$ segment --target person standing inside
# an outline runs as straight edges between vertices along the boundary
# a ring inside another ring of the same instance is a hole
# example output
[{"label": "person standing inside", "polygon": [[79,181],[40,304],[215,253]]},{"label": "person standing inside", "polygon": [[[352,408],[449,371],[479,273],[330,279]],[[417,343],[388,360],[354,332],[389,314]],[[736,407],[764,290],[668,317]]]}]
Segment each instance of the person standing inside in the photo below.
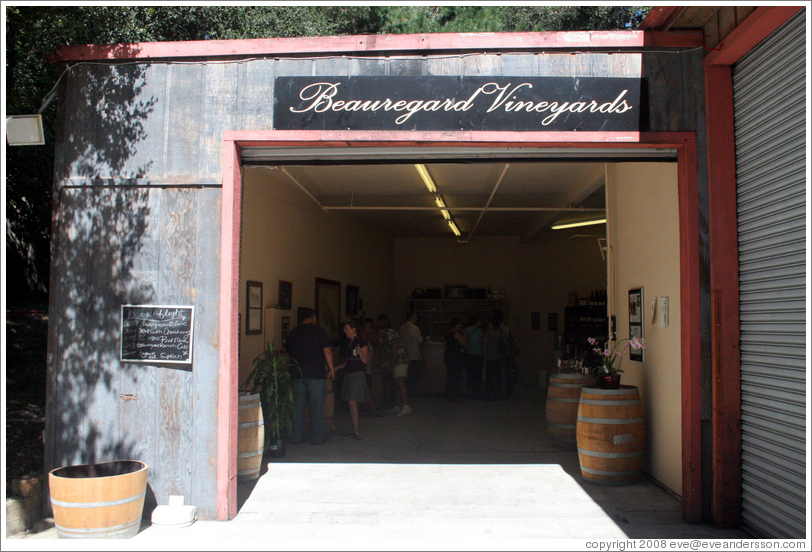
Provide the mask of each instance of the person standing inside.
[{"label": "person standing inside", "polygon": [[484,401],[500,400],[504,398],[504,361],[507,354],[507,340],[509,333],[507,327],[503,324],[504,318],[502,310],[495,310],[492,316],[485,333],[484,347],[486,376],[485,381]]},{"label": "person standing inside", "polygon": [[342,433],[346,436],[353,435],[357,441],[363,438],[359,430],[359,408],[358,403],[369,402],[366,378],[366,367],[369,357],[369,348],[365,339],[358,334],[359,325],[357,320],[350,320],[344,324],[344,332],[349,342],[348,346],[345,352],[345,358],[343,363],[336,367],[336,369],[345,368],[345,374],[341,398],[348,401],[353,431]]},{"label": "person standing inside", "polygon": [[404,344],[409,360],[409,377],[407,381],[409,394],[416,397],[416,391],[419,387],[422,379],[423,366],[420,345],[423,340],[423,336],[417,324],[418,317],[416,312],[411,310],[406,321],[401,327],[399,334]]},{"label": "person standing inside", "polygon": [[516,334],[506,322],[505,327],[508,333],[507,342],[508,352],[504,361],[505,383],[505,395],[507,399],[511,399],[514,395],[515,390],[518,377],[518,364],[516,359],[519,353],[519,349],[515,341]]},{"label": "person standing inside", "polygon": [[452,401],[456,401],[459,397],[459,389],[461,381],[462,372],[464,368],[467,339],[463,330],[461,317],[452,317],[450,321],[450,330],[444,334],[444,359],[447,375],[444,396]]},{"label": "person standing inside", "polygon": [[[364,318],[358,331],[362,338],[367,342],[368,350],[368,361],[365,368],[367,389],[366,392],[369,399],[368,404],[369,414],[373,416],[385,416],[384,412],[378,410],[375,405],[375,398],[372,392],[372,378],[380,376],[379,371],[375,369],[373,362],[376,354],[375,347],[376,336],[374,330],[375,321],[371,318]],[[362,416],[368,415],[362,412]]]},{"label": "person standing inside", "polygon": [[482,385],[484,361],[483,343],[484,337],[482,326],[486,318],[480,314],[476,314],[471,317],[470,325],[465,328],[465,332],[467,340],[466,351],[466,380],[468,393],[468,397],[472,399],[479,399],[482,395]]},{"label": "person standing inside", "polygon": [[309,402],[311,414],[311,441],[314,445],[323,443],[327,437],[324,420],[324,409],[327,392],[327,378],[332,381],[335,377],[335,369],[333,363],[332,343],[326,331],[317,324],[316,312],[312,309],[304,309],[302,323],[291,330],[286,341],[286,347],[290,357],[298,363],[302,373],[293,373],[294,405],[294,415],[292,423],[292,433],[290,442],[296,444],[303,440],[304,414],[305,405]]},{"label": "person standing inside", "polygon": [[385,314],[378,317],[376,328],[382,343],[389,353],[388,357],[392,366],[392,374],[395,385],[395,406],[387,412],[403,417],[411,414],[412,410],[408,403],[408,392],[406,383],[409,367],[409,358],[402,340],[398,334],[390,326],[389,319]]}]

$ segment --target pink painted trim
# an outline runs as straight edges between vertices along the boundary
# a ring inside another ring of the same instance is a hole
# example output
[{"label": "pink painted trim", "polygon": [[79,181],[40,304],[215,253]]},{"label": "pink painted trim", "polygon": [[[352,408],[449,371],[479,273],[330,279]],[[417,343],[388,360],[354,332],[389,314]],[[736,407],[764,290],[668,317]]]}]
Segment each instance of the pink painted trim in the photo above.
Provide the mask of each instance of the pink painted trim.
[{"label": "pink painted trim", "polygon": [[223,179],[221,215],[221,274],[220,297],[220,365],[218,389],[217,499],[217,520],[231,520],[237,512],[236,471],[238,408],[238,352],[239,248],[242,186],[240,168],[239,148],[233,141],[223,141]]},{"label": "pink painted trim", "polygon": [[204,58],[231,56],[239,57],[354,53],[417,53],[429,55],[434,52],[452,50],[473,51],[488,51],[547,50],[596,48],[693,47],[701,46],[703,39],[701,31],[693,32],[669,33],[654,31],[595,31],[591,32],[549,32],[485,33],[443,33],[388,35],[363,35],[328,37],[310,37],[172,42],[153,42],[107,45],[77,45],[59,46],[51,62],[102,60]]},{"label": "pink painted trim", "polygon": [[703,63],[706,67],[712,65],[731,65],[735,63],[803,8],[803,6],[782,6],[778,7],[759,7],[737,27],[712,51],[703,59]]},{"label": "pink painted trim", "polygon": [[[359,141],[354,133],[340,133],[331,140],[323,140],[323,133],[316,131],[225,131],[224,139],[223,207],[221,269],[221,343],[226,350],[221,350],[221,395],[236,396],[237,374],[237,329],[236,316],[239,311],[237,282],[238,278],[241,177],[238,148],[248,146],[266,147],[369,146],[390,147],[394,146],[503,147],[551,147],[586,148],[609,147],[636,149],[656,147],[677,150],[680,221],[681,319],[683,411],[682,415],[683,463],[683,516],[688,522],[701,523],[702,497],[701,444],[701,356],[699,267],[698,174],[695,134],[686,132],[670,133],[641,133],[639,142],[630,143],[614,142],[555,142],[509,141],[505,133],[487,133],[489,141],[470,142],[471,133],[446,133],[438,142],[435,133],[407,133],[411,141],[399,133],[387,133]],[[236,400],[235,396],[219,411],[230,415],[220,417],[218,455],[218,509],[222,504],[223,520],[236,515],[236,484],[235,471],[237,431]],[[229,478],[225,479],[221,470],[224,454],[229,456]]]},{"label": "pink painted trim", "polygon": [[568,148],[591,147],[611,148],[620,147],[655,147],[670,148],[675,143],[679,144],[695,141],[695,133],[685,132],[661,133],[621,133],[535,132],[455,131],[444,132],[396,131],[321,131],[317,130],[291,131],[258,130],[254,131],[224,131],[224,139],[238,142],[243,147],[255,147],[268,146],[271,141],[275,147],[306,146],[348,146],[353,145],[366,146],[434,146],[481,147],[485,145],[507,144],[511,145],[520,144],[524,147],[557,147]]},{"label": "pink painted trim", "polygon": [[439,143],[451,141],[458,141],[466,144],[480,142],[509,142],[514,144],[559,142],[564,143],[638,143],[642,134],[638,132],[529,132],[489,131],[323,131],[319,130],[303,131],[272,131],[259,130],[255,131],[225,131],[224,139],[232,139],[235,133],[239,134],[241,143],[253,141],[264,141],[269,132],[274,133],[274,141],[287,140],[294,142],[305,141],[322,144],[326,142],[351,142],[359,144],[365,142],[399,142],[413,144],[417,142],[426,142]]}]

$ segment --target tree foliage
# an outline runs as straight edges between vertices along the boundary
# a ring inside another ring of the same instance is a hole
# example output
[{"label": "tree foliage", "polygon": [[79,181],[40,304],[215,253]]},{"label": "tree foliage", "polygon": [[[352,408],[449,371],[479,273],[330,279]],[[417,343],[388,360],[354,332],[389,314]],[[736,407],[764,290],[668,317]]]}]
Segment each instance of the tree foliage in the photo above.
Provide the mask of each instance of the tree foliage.
[{"label": "tree foliage", "polygon": [[[45,61],[60,45],[133,43],[137,42],[242,39],[279,37],[448,32],[489,32],[635,29],[648,11],[648,7],[628,6],[301,6],[6,6],[6,114],[36,113],[59,78],[58,67]],[[6,202],[7,288],[9,297],[42,299],[48,291],[51,203],[56,110],[54,102],[43,113],[47,145],[7,148]]]}]

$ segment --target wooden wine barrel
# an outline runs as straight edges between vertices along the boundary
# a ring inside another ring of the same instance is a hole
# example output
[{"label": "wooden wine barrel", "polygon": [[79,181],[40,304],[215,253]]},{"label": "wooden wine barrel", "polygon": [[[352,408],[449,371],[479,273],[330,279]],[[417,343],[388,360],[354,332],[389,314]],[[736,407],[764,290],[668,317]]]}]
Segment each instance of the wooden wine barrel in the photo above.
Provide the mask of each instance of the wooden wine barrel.
[{"label": "wooden wine barrel", "polygon": [[547,393],[546,416],[549,435],[557,444],[575,448],[576,444],[576,427],[579,401],[582,387],[595,383],[595,378],[587,374],[557,374],[553,373],[550,377]]},{"label": "wooden wine barrel", "polygon": [[97,464],[63,467],[52,470],[49,475],[50,498],[58,538],[129,538],[137,534],[140,529],[147,484],[147,465],[139,461],[114,461]]},{"label": "wooden wine barrel", "polygon": [[242,483],[255,480],[259,477],[265,441],[264,422],[259,394],[241,394],[239,399],[238,432],[238,451],[237,458],[238,468],[237,477],[238,483]]},{"label": "wooden wine barrel", "polygon": [[596,386],[585,386],[581,390],[577,419],[577,444],[582,477],[588,482],[604,485],[625,485],[634,483],[640,479],[644,465],[646,444],[643,406],[636,386],[621,385],[619,389],[603,389]]}]

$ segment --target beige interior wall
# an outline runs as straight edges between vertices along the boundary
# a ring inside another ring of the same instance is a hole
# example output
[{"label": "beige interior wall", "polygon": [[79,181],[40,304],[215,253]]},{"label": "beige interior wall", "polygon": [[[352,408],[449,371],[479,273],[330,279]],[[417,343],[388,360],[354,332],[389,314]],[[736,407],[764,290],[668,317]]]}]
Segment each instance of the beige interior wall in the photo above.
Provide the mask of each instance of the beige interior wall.
[{"label": "beige interior wall", "polygon": [[[606,269],[596,239],[569,238],[573,232],[563,231],[550,236],[542,243],[522,244],[517,236],[499,237],[473,236],[468,243],[458,243],[455,236],[436,238],[395,238],[393,300],[398,324],[404,319],[408,308],[408,299],[415,288],[443,287],[447,284],[464,284],[472,288],[505,289],[505,318],[514,330],[520,352],[518,359],[520,382],[538,385],[540,369],[549,370],[555,360],[554,333],[547,329],[547,313],[557,313],[559,331],[563,331],[564,311],[568,294],[573,292],[583,297],[592,291],[606,288]],[[530,321],[533,310],[541,313],[541,330],[532,330]]]},{"label": "beige interior wall", "polygon": [[[638,386],[646,414],[647,448],[648,454],[646,471],[677,494],[682,492],[681,409],[680,255],[679,246],[679,215],[677,169],[675,163],[623,163],[607,165],[607,193],[610,295],[611,314],[617,315],[617,333],[620,338],[629,337],[628,293],[630,289],[643,288],[644,300],[644,363],[623,360],[624,372],[621,383]],[[658,320],[652,325],[650,298],[669,297],[670,315],[668,327],[660,328]]]},{"label": "beige interior wall", "polygon": [[341,282],[341,315],[344,320],[346,284],[359,286],[365,314],[373,317],[382,312],[390,312],[392,295],[393,244],[391,238],[338,213],[325,213],[309,198],[284,180],[272,184],[270,168],[245,168],[243,180],[244,186],[241,249],[240,292],[240,383],[244,382],[252,367],[253,359],[263,351],[264,335],[245,335],[245,306],[246,280],[263,282],[263,307],[271,308],[277,305],[279,279],[292,282],[292,309],[283,313],[291,318],[291,327],[296,326],[298,307],[315,307],[315,277]]},{"label": "beige interior wall", "polygon": [[[541,370],[547,374],[554,370],[562,352],[555,349],[554,339],[557,332],[564,332],[565,309],[568,295],[574,293],[579,297],[588,297],[592,291],[606,289],[606,265],[597,238],[572,237],[594,233],[595,229],[585,228],[558,230],[543,242],[523,246],[520,255],[521,269],[520,301],[516,310],[517,318],[523,322],[519,336],[523,344],[519,359],[521,374],[527,382],[538,382]],[[530,330],[531,312],[539,312],[541,316],[541,330]],[[557,331],[548,331],[548,316],[551,312],[557,315]]]}]

